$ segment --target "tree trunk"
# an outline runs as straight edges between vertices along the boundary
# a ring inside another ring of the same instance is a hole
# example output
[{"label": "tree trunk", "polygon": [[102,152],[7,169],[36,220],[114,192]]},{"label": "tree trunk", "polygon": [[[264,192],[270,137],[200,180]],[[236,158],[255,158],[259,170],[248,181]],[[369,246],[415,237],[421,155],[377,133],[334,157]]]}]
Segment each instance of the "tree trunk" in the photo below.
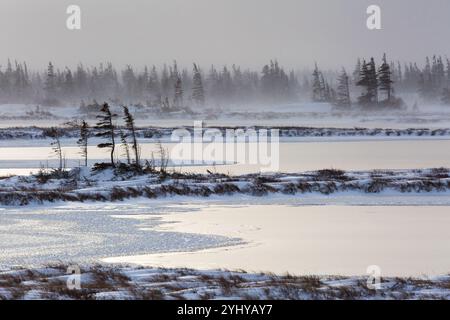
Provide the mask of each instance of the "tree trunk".
[{"label": "tree trunk", "polygon": [[111,139],[112,143],[111,152],[110,159],[111,157],[111,164],[115,169],[114,156],[115,145],[114,128],[112,122],[112,121],[111,117],[109,123],[110,121],[111,135]]},{"label": "tree trunk", "polygon": [[87,168],[88,163],[87,165],[88,157],[88,145],[87,140],[86,138],[85,149],[85,165]]},{"label": "tree trunk", "polygon": [[133,145],[135,156],[136,165],[139,167],[140,166],[140,162],[138,148],[136,136],[134,127],[133,125],[132,131],[133,141]]}]

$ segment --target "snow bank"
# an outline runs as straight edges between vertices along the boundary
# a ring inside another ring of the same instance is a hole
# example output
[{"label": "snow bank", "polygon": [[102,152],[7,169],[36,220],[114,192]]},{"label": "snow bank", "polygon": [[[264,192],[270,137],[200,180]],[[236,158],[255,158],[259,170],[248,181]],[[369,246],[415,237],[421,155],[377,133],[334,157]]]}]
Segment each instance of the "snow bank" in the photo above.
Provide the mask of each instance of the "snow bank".
[{"label": "snow bank", "polygon": [[450,299],[450,276],[445,276],[434,278],[383,278],[379,289],[375,290],[368,286],[366,277],[312,276],[296,276],[292,275],[278,276],[267,274],[253,274],[220,270],[202,271],[187,269],[160,269],[118,266],[81,266],[79,289],[69,285],[74,278],[67,273],[68,266],[62,264],[33,269],[24,269],[18,268],[0,271],[0,299],[23,299],[27,300],[42,299],[86,299],[90,300],[117,299],[161,300],[170,299],[231,299],[256,300],[279,299],[291,300],[308,299],[314,300],[339,299],[352,299],[356,300],[373,299],[393,300],[418,299]]},{"label": "snow bank", "polygon": [[77,168],[61,173],[56,171],[42,172],[28,177],[20,176],[11,177],[0,180],[0,205],[27,205],[33,203],[39,203],[61,201],[102,201],[119,201],[132,198],[144,197],[152,199],[170,196],[208,197],[214,195],[234,195],[239,194],[262,197],[271,194],[282,194],[296,196],[301,194],[314,193],[328,195],[336,193],[356,192],[374,194],[394,192],[401,193],[433,193],[448,192],[450,188],[450,170],[445,168],[406,170],[345,171],[330,169],[294,174],[253,174],[238,176],[230,176],[223,174],[191,174],[158,172],[151,168],[138,173],[134,171],[123,169],[91,171],[86,168]]}]

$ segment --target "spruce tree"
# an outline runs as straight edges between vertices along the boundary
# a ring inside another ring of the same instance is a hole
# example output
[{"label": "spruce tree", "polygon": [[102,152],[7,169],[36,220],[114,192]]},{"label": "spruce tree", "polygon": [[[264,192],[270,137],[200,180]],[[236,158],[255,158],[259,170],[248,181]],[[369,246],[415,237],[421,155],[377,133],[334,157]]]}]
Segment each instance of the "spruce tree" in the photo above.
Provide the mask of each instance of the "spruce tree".
[{"label": "spruce tree", "polygon": [[175,82],[175,88],[174,86],[175,91],[173,100],[173,104],[175,108],[179,108],[183,106],[183,84],[180,77],[178,77]]},{"label": "spruce tree", "polygon": [[378,70],[379,90],[385,92],[386,100],[388,102],[392,101],[391,100],[392,86],[393,82],[391,79],[391,70],[389,64],[387,63],[386,54],[384,54],[383,57],[382,64]]},{"label": "spruce tree", "polygon": [[53,65],[50,61],[47,70],[46,78],[45,83],[45,87],[46,97],[49,101],[50,100],[55,98],[56,84],[56,77]]},{"label": "spruce tree", "polygon": [[80,137],[76,143],[80,146],[81,150],[80,152],[84,159],[84,165],[87,166],[88,154],[88,145],[89,129],[88,124],[83,120],[80,126]]},{"label": "spruce tree", "polygon": [[154,97],[159,98],[161,97],[161,90],[159,80],[158,73],[155,66],[153,66],[150,73],[149,77],[148,88],[149,91]]},{"label": "spruce tree", "polygon": [[221,73],[220,72],[219,78],[220,96],[224,99],[231,99],[229,98],[233,96],[233,83],[230,71],[228,70],[227,66],[224,66]]},{"label": "spruce tree", "polygon": [[74,85],[72,73],[70,69],[66,68],[66,71],[64,77],[64,95],[65,93],[66,97],[71,97],[69,96],[73,95],[73,87]]},{"label": "spruce tree", "polygon": [[315,67],[312,76],[313,76],[312,91],[312,97],[313,101],[317,102],[322,101],[323,95],[323,86],[321,80],[321,75],[316,62]]},{"label": "spruce tree", "polygon": [[136,94],[138,87],[138,82],[133,69],[130,65],[127,65],[125,70],[122,73],[122,78],[124,83],[125,89],[125,93],[126,97],[131,98],[133,98]]},{"label": "spruce tree", "polygon": [[329,89],[324,77],[322,73],[320,71],[320,101],[325,102],[323,101],[328,101],[329,93]]},{"label": "spruce tree", "polygon": [[127,164],[129,165],[131,164],[130,153],[128,144],[127,139],[128,135],[122,130],[120,128],[119,133],[120,137],[122,146],[124,148],[125,154],[127,160]]},{"label": "spruce tree", "polygon": [[358,103],[362,105],[366,105],[370,103],[370,93],[368,88],[369,86],[369,73],[368,66],[365,60],[363,60],[361,67],[359,79],[359,81],[355,84],[364,88],[362,93],[358,98]]},{"label": "spruce tree", "polygon": [[375,63],[373,57],[368,64],[364,59],[363,61],[360,75],[360,79],[357,85],[364,88],[363,92],[358,99],[359,104],[366,106],[369,106],[377,103],[377,98],[378,84]]},{"label": "spruce tree", "polygon": [[53,151],[57,156],[59,161],[59,166],[58,171],[62,171],[63,167],[63,157],[61,144],[60,139],[60,132],[56,127],[52,127],[50,130],[49,135],[53,140],[51,144]]},{"label": "spruce tree", "polygon": [[183,106],[183,94],[182,81],[180,77],[177,77],[176,82],[175,80],[174,95],[174,106],[178,108]]},{"label": "spruce tree", "polygon": [[433,99],[435,96],[433,80],[433,75],[432,68],[429,57],[426,57],[426,61],[425,66],[419,77],[419,91],[420,95],[426,99]]},{"label": "spruce tree", "polygon": [[200,71],[197,65],[194,62],[193,77],[193,91],[192,98],[197,105],[202,106],[204,105],[205,99],[204,89],[203,85],[202,78]]},{"label": "spruce tree", "polygon": [[375,63],[374,58],[372,57],[369,64],[369,70],[368,68],[369,74],[369,84],[368,89],[370,90],[371,100],[372,103],[378,103],[378,84],[377,71]]},{"label": "spruce tree", "polygon": [[336,96],[336,105],[342,107],[350,107],[351,105],[350,93],[349,86],[349,78],[344,68],[343,68],[341,73],[338,78],[338,83]]},{"label": "spruce tree", "polygon": [[166,96],[168,95],[171,90],[171,78],[170,78],[168,69],[166,64],[164,64],[161,75],[161,86],[162,94]]},{"label": "spruce tree", "polygon": [[358,58],[355,68],[355,70],[353,72],[353,80],[354,84],[356,84],[360,81],[360,77],[361,71],[362,66],[360,58]]},{"label": "spruce tree", "polygon": [[94,136],[103,138],[107,141],[96,146],[99,148],[110,148],[110,156],[111,166],[115,167],[114,157],[115,145],[115,130],[113,122],[116,117],[117,119],[117,114],[112,113],[108,104],[104,103],[100,111],[101,112],[97,117],[99,120],[96,125],[97,132]]},{"label": "spruce tree", "polygon": [[124,115],[124,119],[126,127],[132,140],[132,149],[134,153],[135,161],[135,163],[139,169],[140,165],[139,148],[137,140],[135,126],[133,117],[129,111],[128,107],[124,106],[123,107]]}]

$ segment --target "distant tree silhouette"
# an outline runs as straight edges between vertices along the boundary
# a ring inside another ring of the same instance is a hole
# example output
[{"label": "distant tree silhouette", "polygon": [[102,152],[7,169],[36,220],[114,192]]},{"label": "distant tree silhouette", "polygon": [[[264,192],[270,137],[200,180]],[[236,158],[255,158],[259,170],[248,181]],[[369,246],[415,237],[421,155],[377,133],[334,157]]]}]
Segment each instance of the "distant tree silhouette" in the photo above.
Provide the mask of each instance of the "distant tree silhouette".
[{"label": "distant tree silhouette", "polygon": [[84,165],[87,166],[88,156],[88,146],[89,128],[88,124],[83,120],[80,126],[80,137],[77,142],[81,149],[80,153],[84,159]]},{"label": "distant tree silhouette", "polygon": [[104,138],[107,141],[96,146],[99,148],[110,148],[110,162],[112,167],[115,167],[114,155],[115,147],[115,130],[113,122],[116,117],[117,119],[117,114],[112,113],[108,104],[104,103],[100,111],[100,113],[97,117],[98,121],[95,127],[97,130],[96,137]]}]

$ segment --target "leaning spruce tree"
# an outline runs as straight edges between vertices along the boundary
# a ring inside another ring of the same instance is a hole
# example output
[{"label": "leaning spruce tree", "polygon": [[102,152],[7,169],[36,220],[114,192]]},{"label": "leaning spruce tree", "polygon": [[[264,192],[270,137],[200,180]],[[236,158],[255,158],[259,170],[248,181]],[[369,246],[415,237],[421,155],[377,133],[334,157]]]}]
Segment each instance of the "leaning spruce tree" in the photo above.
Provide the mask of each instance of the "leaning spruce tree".
[{"label": "leaning spruce tree", "polygon": [[124,131],[120,129],[119,132],[120,139],[125,153],[124,154],[127,160],[127,164],[129,165],[131,164],[130,153],[127,139],[128,137],[128,136]]},{"label": "leaning spruce tree", "polygon": [[94,136],[103,138],[108,142],[101,143],[96,146],[99,148],[110,148],[110,156],[111,166],[115,167],[114,157],[115,143],[115,134],[113,120],[117,118],[117,114],[112,113],[108,104],[104,103],[100,111],[102,113],[97,116],[99,120],[96,125],[97,132]]},{"label": "leaning spruce tree", "polygon": [[52,127],[50,130],[49,135],[53,140],[51,144],[53,151],[57,156],[59,161],[59,166],[58,170],[60,173],[63,169],[63,157],[61,144],[60,137],[60,132],[57,127]]},{"label": "leaning spruce tree", "polygon": [[137,142],[136,131],[133,117],[129,111],[128,107],[124,106],[123,107],[125,124],[130,136],[131,136],[132,144],[132,149],[134,153],[136,167],[140,168],[140,164],[139,147]]},{"label": "leaning spruce tree", "polygon": [[79,128],[80,128],[80,137],[76,143],[80,146],[81,150],[80,152],[83,157],[84,161],[84,166],[87,166],[88,154],[88,145],[89,127],[87,123],[83,120]]}]

